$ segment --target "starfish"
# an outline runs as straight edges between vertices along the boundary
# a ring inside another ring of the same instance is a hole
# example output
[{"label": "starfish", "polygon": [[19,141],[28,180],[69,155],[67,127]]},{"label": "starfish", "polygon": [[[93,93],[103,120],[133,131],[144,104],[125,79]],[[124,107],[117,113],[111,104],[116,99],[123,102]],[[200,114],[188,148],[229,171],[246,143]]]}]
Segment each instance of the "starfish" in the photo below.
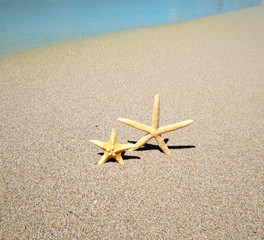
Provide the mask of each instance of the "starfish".
[{"label": "starfish", "polygon": [[158,93],[155,97],[153,111],[152,122],[152,126],[149,126],[129,119],[119,118],[118,120],[130,126],[146,132],[147,134],[139,140],[131,150],[134,151],[141,147],[151,139],[154,138],[156,139],[158,145],[166,155],[171,156],[171,153],[162,138],[161,135],[162,134],[182,128],[189,125],[193,123],[193,120],[188,120],[181,122],[162,127],[159,127],[159,120],[160,104],[159,95]]},{"label": "starfish", "polygon": [[95,140],[90,140],[90,142],[98,146],[104,150],[104,154],[98,163],[98,165],[101,165],[105,163],[108,159],[113,158],[119,163],[119,164],[124,165],[124,162],[122,157],[121,154],[124,151],[130,149],[135,145],[133,144],[119,144],[117,141],[116,133],[115,129],[112,129],[111,137],[109,141],[107,142],[103,142]]}]

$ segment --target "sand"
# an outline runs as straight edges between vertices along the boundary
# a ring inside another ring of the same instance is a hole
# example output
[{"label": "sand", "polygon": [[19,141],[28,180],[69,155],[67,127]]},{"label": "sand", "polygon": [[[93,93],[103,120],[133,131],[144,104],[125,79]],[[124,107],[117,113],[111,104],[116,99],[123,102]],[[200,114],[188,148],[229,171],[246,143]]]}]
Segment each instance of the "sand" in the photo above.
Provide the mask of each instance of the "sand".
[{"label": "sand", "polygon": [[[0,58],[1,194],[1,239],[264,239],[264,194],[264,137],[263,133],[264,113],[264,4],[260,6],[165,26],[134,30],[68,42],[7,57]],[[193,118],[194,123],[188,127],[163,135],[173,155],[169,157],[160,152],[153,138],[145,147],[133,152],[126,151],[124,155],[125,166],[110,161],[100,167],[96,165],[101,157],[102,150],[88,142],[92,139],[108,141],[113,127],[117,132],[117,138],[120,143],[134,142],[140,139],[145,133],[118,122],[117,118],[128,118],[147,124],[151,124],[153,101],[158,92],[161,100],[161,126]]]}]

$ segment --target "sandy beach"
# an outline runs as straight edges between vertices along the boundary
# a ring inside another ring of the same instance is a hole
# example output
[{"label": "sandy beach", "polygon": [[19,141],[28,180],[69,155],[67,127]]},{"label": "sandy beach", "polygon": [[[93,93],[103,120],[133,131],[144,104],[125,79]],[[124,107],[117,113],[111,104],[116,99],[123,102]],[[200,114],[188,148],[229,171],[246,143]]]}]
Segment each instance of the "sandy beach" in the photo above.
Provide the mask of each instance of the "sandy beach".
[{"label": "sandy beach", "polygon": [[[165,26],[133,30],[63,43],[27,52],[0,58],[0,138],[1,170],[0,223],[1,239],[264,239],[264,136],[263,132],[264,118],[264,4],[259,6]],[[161,100],[160,122],[162,126],[190,119],[194,120],[193,125],[163,135],[172,154],[170,158],[159,150],[153,139],[144,147],[136,151],[125,151],[123,167],[112,160],[101,166],[96,165],[101,157],[102,150],[88,141],[92,140],[109,141],[112,128],[116,129],[118,142],[125,144],[138,141],[145,133],[117,121],[118,118],[127,118],[150,125],[154,98],[158,92]]]}]

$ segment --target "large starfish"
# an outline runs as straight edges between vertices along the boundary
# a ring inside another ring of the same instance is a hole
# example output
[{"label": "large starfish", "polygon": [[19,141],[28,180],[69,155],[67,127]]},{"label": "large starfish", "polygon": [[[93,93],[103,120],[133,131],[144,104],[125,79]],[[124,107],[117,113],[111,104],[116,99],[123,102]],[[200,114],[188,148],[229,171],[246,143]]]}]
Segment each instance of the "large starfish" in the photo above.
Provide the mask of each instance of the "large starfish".
[{"label": "large starfish", "polygon": [[146,135],[139,140],[131,150],[136,150],[142,146],[150,140],[150,139],[155,138],[159,147],[162,149],[165,154],[170,156],[171,154],[170,150],[168,148],[165,144],[161,135],[162,134],[182,128],[189,125],[193,123],[193,120],[188,120],[181,122],[162,127],[159,127],[159,120],[160,104],[159,95],[158,93],[155,97],[153,111],[152,122],[152,126],[149,126],[132,120],[121,118],[118,119],[119,121],[124,123],[128,125],[143,131],[147,132],[147,135]]},{"label": "large starfish", "polygon": [[108,159],[113,158],[119,163],[119,164],[124,165],[124,162],[122,158],[121,153],[126,150],[130,149],[135,145],[133,144],[119,144],[117,141],[116,133],[115,129],[112,129],[111,137],[109,141],[107,142],[103,142],[95,140],[90,140],[90,142],[98,146],[104,150],[104,154],[98,163],[98,165],[101,165],[105,163]]}]

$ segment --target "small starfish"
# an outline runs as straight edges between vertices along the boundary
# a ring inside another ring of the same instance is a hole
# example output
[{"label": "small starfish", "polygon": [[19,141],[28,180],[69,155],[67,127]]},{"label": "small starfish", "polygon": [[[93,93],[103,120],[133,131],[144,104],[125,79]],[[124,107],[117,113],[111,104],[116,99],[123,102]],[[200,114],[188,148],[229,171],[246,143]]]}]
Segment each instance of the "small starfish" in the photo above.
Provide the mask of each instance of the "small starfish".
[{"label": "small starfish", "polygon": [[119,163],[119,164],[124,165],[124,162],[122,158],[121,153],[126,150],[130,149],[135,145],[133,144],[119,144],[117,141],[116,133],[115,129],[112,129],[111,137],[109,141],[107,142],[103,142],[95,140],[90,140],[90,142],[98,146],[104,150],[104,154],[98,163],[98,165],[101,165],[105,163],[108,159],[113,158]]},{"label": "small starfish", "polygon": [[119,121],[124,123],[128,125],[143,131],[147,132],[147,135],[146,135],[139,140],[131,150],[133,151],[136,150],[142,146],[146,143],[152,138],[155,138],[159,147],[162,149],[165,154],[171,156],[171,152],[165,144],[161,135],[162,134],[182,128],[189,125],[193,123],[193,120],[188,120],[163,127],[159,127],[159,118],[160,106],[159,95],[158,93],[155,97],[153,111],[152,122],[152,126],[149,126],[132,120],[121,118],[118,119]]}]

